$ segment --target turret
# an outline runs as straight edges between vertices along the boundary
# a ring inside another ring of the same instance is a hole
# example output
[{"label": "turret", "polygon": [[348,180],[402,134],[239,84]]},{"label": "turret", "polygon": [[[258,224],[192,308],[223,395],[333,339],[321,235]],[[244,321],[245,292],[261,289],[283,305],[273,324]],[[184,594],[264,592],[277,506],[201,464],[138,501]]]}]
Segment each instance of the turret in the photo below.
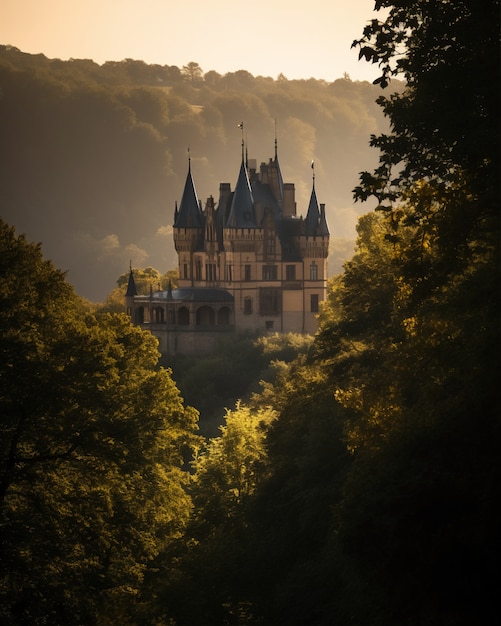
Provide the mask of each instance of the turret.
[{"label": "turret", "polygon": [[[329,252],[329,232],[325,210],[325,204],[318,204],[315,186],[315,180],[314,163],[312,162],[311,166],[313,171],[312,178],[312,189],[306,217],[304,221],[302,229],[303,233],[300,239],[301,252],[303,259],[327,259]],[[318,276],[322,278],[326,276],[327,267],[325,266],[322,271],[318,270]],[[318,262],[314,260],[314,265]]]},{"label": "turret", "polygon": [[203,217],[191,172],[191,160],[189,157],[188,170],[183,193],[179,209],[175,208],[173,231],[175,248],[179,256],[179,267],[181,279],[192,280],[193,274],[193,253],[202,246],[203,238]]}]

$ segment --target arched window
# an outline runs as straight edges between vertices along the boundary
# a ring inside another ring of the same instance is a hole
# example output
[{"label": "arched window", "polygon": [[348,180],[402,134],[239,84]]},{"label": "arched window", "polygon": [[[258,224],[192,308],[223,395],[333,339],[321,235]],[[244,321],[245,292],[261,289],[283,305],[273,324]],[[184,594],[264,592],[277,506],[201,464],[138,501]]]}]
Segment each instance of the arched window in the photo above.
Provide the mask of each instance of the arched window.
[{"label": "arched window", "polygon": [[144,307],[140,307],[136,309],[136,311],[135,316],[137,325],[138,324],[143,324],[144,322]]},{"label": "arched window", "polygon": [[215,325],[215,315],[214,310],[210,307],[205,305],[198,308],[196,314],[196,324],[200,326],[211,326]]},{"label": "arched window", "polygon": [[230,309],[227,307],[223,307],[219,309],[217,319],[218,325],[222,326],[229,325],[230,323]]},{"label": "arched window", "polygon": [[190,321],[190,319],[189,310],[185,307],[181,307],[178,311],[178,324],[181,325],[189,325]]},{"label": "arched window", "polygon": [[164,323],[165,318],[164,315],[164,309],[159,306],[154,308],[152,312],[153,314],[153,322],[156,323]]}]

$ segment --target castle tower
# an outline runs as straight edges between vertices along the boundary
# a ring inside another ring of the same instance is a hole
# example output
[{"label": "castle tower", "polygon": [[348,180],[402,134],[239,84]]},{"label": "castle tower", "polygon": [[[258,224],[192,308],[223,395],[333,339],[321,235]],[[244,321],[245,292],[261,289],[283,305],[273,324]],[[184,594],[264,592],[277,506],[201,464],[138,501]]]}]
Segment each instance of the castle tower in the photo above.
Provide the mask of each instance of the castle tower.
[{"label": "castle tower", "polygon": [[179,210],[176,204],[173,227],[175,248],[178,254],[179,264],[180,285],[192,285],[195,277],[193,253],[202,246],[203,234],[203,217],[196,191],[191,171],[191,158],[189,158],[188,167],[188,171]]},{"label": "castle tower", "polygon": [[319,311],[319,303],[326,298],[327,276],[327,260],[329,252],[329,244],[330,236],[325,213],[325,204],[318,205],[315,184],[314,164],[312,161],[312,189],[306,217],[304,221],[304,231],[299,239],[300,250],[303,261],[305,274],[304,307],[310,313],[306,327],[307,332],[315,332],[311,329],[316,327],[316,315]]}]

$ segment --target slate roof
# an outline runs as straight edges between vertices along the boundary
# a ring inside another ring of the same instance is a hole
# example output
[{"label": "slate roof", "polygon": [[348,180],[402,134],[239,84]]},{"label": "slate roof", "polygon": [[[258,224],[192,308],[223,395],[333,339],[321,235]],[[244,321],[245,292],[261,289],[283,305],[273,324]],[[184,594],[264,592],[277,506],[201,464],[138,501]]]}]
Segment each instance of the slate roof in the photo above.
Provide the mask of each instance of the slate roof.
[{"label": "slate roof", "polygon": [[313,186],[310,198],[307,214],[305,220],[305,231],[306,236],[313,236],[317,234],[317,230],[320,218],[320,213],[318,203],[314,186]]},{"label": "slate roof", "polygon": [[254,207],[254,200],[245,165],[242,159],[239,175],[233,195],[230,211],[226,224],[227,228],[257,228]]},{"label": "slate roof", "polygon": [[127,290],[125,296],[128,297],[132,297],[137,295],[137,290],[133,274],[132,267],[129,274]]},{"label": "slate roof", "polygon": [[174,227],[179,228],[202,228],[203,222],[199,201],[197,196],[193,179],[191,172],[191,164],[189,160],[188,172],[182,197],[179,209],[175,216]]}]

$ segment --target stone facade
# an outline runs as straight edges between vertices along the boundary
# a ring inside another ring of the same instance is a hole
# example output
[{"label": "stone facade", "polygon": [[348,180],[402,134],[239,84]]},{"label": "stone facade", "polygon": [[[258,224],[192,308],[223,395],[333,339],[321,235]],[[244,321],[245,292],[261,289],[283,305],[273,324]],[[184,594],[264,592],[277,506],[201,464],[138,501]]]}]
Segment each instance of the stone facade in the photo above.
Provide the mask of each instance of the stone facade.
[{"label": "stone facade", "polygon": [[190,161],[182,199],[175,211],[173,230],[179,266],[179,288],[139,297],[136,293],[132,269],[126,297],[126,308],[135,323],[149,329],[159,339],[161,352],[167,354],[208,352],[222,335],[243,331],[315,333],[319,306],[326,296],[329,232],[325,215],[325,206],[317,202],[313,168],[311,195],[305,218],[297,217],[294,184],[283,182],[275,144],[275,157],[257,168],[255,160],[245,160],[242,144],[242,160],[234,192],[228,183],[221,183],[217,205],[211,195],[203,208],[197,196]]}]

